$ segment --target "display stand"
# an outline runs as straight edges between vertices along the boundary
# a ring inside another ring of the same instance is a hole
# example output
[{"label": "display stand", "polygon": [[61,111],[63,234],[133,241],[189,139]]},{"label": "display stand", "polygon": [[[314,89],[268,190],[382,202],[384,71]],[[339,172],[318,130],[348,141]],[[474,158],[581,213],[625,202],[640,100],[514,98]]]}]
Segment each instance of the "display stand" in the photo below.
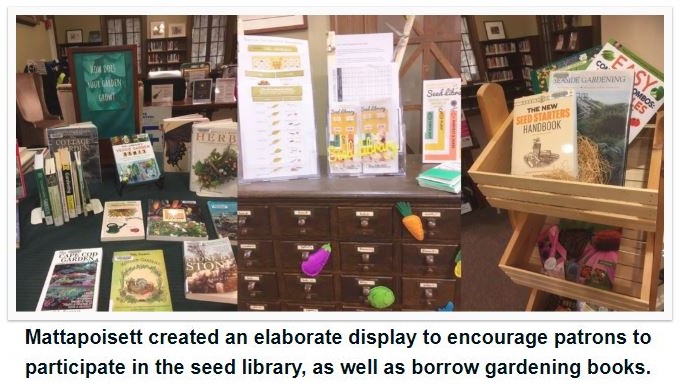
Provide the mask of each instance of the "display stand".
[{"label": "display stand", "polygon": [[[30,220],[31,224],[35,225],[43,223],[44,216],[42,209],[39,205],[31,210]],[[103,212],[103,207],[100,200],[92,198],[88,206],[88,212],[91,212],[96,215]]]},{"label": "display stand", "polygon": [[[539,290],[592,303],[616,310],[655,311],[663,238],[663,111],[657,115],[651,146],[645,159],[639,158],[641,173],[646,176],[639,181],[637,186],[617,186],[517,176],[509,173],[512,144],[512,112],[506,117],[472,167],[469,172],[492,206],[509,210],[514,213],[514,232],[498,265],[515,283]],[[578,220],[614,226],[623,228],[623,237],[630,240],[631,246],[622,244],[621,258],[617,266],[613,290],[609,291],[547,276],[541,273],[541,265],[535,245],[537,236],[543,226],[551,217]],[[486,85],[480,88],[480,109],[491,108],[489,115],[501,116],[506,113],[493,113],[492,108],[506,106],[504,102],[482,103]],[[538,301],[538,292],[531,295],[532,303]],[[486,126],[493,130],[497,126]]]},{"label": "display stand", "polygon": [[113,181],[119,196],[122,196],[125,189],[127,188],[139,186],[144,185],[154,184],[160,189],[164,189],[164,182],[165,176],[163,173],[158,179],[149,181],[131,184],[120,180],[120,178],[117,178]]}]

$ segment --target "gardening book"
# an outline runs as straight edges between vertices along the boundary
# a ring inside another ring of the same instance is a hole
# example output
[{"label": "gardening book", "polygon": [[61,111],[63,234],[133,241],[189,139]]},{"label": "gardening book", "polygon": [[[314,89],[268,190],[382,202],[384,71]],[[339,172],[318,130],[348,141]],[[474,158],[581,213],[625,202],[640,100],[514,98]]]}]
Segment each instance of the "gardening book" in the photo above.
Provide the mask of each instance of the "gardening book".
[{"label": "gardening book", "polygon": [[596,153],[593,164],[602,169],[595,182],[620,186],[624,184],[625,168],[633,87],[633,70],[629,69],[615,70],[554,71],[550,75],[550,93],[573,89],[576,95],[577,105],[577,123],[578,133]]},{"label": "gardening book", "polygon": [[185,273],[185,297],[190,300],[195,300],[219,302],[233,304],[237,304],[237,287],[238,281],[236,260],[228,237],[204,241],[184,241],[183,246],[183,253]]},{"label": "gardening book", "polygon": [[572,89],[553,93],[543,93],[514,99],[511,174],[516,175],[547,177],[578,180],[578,167],[576,101],[576,97]]},{"label": "gardening book", "polygon": [[450,161],[460,160],[461,152],[461,78],[450,78],[449,79],[423,80],[422,147],[423,154],[422,163],[439,163]]},{"label": "gardening book", "polygon": [[151,312],[172,311],[172,305],[163,250],[156,249],[154,250],[143,250],[117,251],[113,253],[113,259],[109,311],[142,311]]},{"label": "gardening book", "polygon": [[26,197],[27,195],[26,185],[25,181],[24,172],[21,165],[20,149],[19,148],[18,143],[15,143],[16,161],[16,199],[20,200]]},{"label": "gardening book", "polygon": [[189,172],[190,166],[190,156],[192,129],[194,122],[207,122],[209,119],[199,114],[186,115],[162,119],[161,128],[163,132],[163,168],[164,172]]},{"label": "gardening book", "polygon": [[96,311],[97,309],[103,252],[103,248],[86,248],[82,249],[59,250],[55,251],[39,300],[36,311]]},{"label": "gardening book", "polygon": [[130,201],[106,201],[104,205],[100,238],[101,242],[132,240],[144,240],[145,236],[143,214],[141,201],[136,200]]},{"label": "gardening book", "polygon": [[65,127],[47,128],[48,149],[53,153],[61,148],[68,148],[69,151],[80,151],[83,167],[84,179],[89,182],[101,182],[101,171],[98,132],[97,128],[91,121],[73,124]]},{"label": "gardening book", "polygon": [[[61,226],[67,221],[68,213],[63,210],[63,194],[59,184],[58,173],[55,166],[54,158],[49,158],[45,160],[44,173],[47,190],[49,203],[51,210],[52,223],[56,226]],[[49,224],[47,217],[47,211],[45,211],[46,222]]]},{"label": "gardening book", "polygon": [[[53,225],[54,222],[50,200],[50,197],[46,175],[45,162],[44,153],[39,153],[35,155],[34,166],[34,172],[36,179],[36,186],[38,193],[42,216],[46,225]],[[57,187],[58,185],[58,179],[57,181]]]},{"label": "gardening book", "polygon": [[189,190],[195,192],[198,196],[221,197],[236,197],[237,193],[238,147],[238,124],[229,119],[196,123],[192,127],[191,154],[191,163],[189,183]]},{"label": "gardening book", "polygon": [[216,233],[219,238],[229,238],[232,244],[235,244],[237,240],[238,227],[237,208],[237,202],[234,198],[234,200],[207,201],[207,205],[210,217]]},{"label": "gardening book", "polygon": [[125,135],[111,137],[111,143],[119,179],[122,183],[133,184],[156,180],[160,178],[161,173],[148,134],[137,134],[129,136]]},{"label": "gardening book", "polygon": [[197,202],[186,200],[170,200],[150,199],[148,203],[147,218],[147,240],[173,241],[204,240],[208,240],[208,235],[206,226],[201,217],[201,213]]},{"label": "gardening book", "polygon": [[652,118],[664,103],[664,74],[616,41],[612,39],[607,42],[589,65],[587,70],[626,69],[632,69],[634,73],[633,98],[628,139],[629,144]]},{"label": "gardening book", "polygon": [[597,46],[572,54],[554,62],[548,64],[542,67],[531,70],[531,79],[533,92],[537,94],[543,92],[547,92],[549,88],[549,78],[550,72],[557,70],[568,71],[585,70],[592,61],[594,56],[600,51],[602,47],[601,45],[597,45]]}]

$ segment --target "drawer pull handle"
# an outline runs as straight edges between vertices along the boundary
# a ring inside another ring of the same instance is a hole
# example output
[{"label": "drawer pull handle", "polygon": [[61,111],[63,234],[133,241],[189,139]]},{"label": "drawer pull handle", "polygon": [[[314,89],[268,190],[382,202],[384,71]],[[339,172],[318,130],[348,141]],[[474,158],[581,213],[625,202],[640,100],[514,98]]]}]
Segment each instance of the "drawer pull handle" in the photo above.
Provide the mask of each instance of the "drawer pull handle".
[{"label": "drawer pull handle", "polygon": [[253,264],[254,263],[250,260],[246,260],[245,264],[247,267],[251,267]]},{"label": "drawer pull handle", "polygon": [[312,284],[308,283],[307,282],[304,286],[304,291],[307,293],[311,292],[312,286]]},{"label": "drawer pull handle", "polygon": [[247,221],[247,218],[242,216],[238,218],[238,224],[239,226],[243,226],[246,225]]},{"label": "drawer pull handle", "polygon": [[302,217],[300,217],[297,222],[298,226],[305,226],[306,222],[306,218]]},{"label": "drawer pull handle", "polygon": [[244,252],[243,257],[247,259],[248,258],[252,257],[252,250],[248,250]]},{"label": "drawer pull handle", "polygon": [[362,292],[366,299],[367,299],[368,296],[370,292],[370,287],[366,286],[365,285],[362,289]]},{"label": "drawer pull handle", "polygon": [[431,229],[435,228],[436,226],[436,220],[432,219],[428,219],[427,222],[427,227]]},{"label": "drawer pull handle", "polygon": [[360,221],[360,226],[363,228],[365,228],[369,226],[369,219],[367,218],[362,218]]},{"label": "drawer pull handle", "polygon": [[434,262],[434,256],[432,255],[426,255],[425,258],[425,264],[428,265],[432,265]]},{"label": "drawer pull handle", "polygon": [[362,271],[367,272],[370,270],[370,266],[368,265],[363,265],[362,267]]},{"label": "drawer pull handle", "polygon": [[370,257],[371,255],[367,253],[363,253],[361,256],[361,259],[363,263],[369,263],[370,261]]},{"label": "drawer pull handle", "polygon": [[424,292],[425,297],[428,299],[432,298],[434,295],[433,290],[430,288],[426,288]]},{"label": "drawer pull handle", "polygon": [[252,281],[248,283],[247,289],[248,291],[252,291],[254,290],[256,286],[256,282]]},{"label": "drawer pull handle", "polygon": [[309,258],[310,253],[309,251],[305,251],[301,253],[301,258],[304,262],[305,261]]}]

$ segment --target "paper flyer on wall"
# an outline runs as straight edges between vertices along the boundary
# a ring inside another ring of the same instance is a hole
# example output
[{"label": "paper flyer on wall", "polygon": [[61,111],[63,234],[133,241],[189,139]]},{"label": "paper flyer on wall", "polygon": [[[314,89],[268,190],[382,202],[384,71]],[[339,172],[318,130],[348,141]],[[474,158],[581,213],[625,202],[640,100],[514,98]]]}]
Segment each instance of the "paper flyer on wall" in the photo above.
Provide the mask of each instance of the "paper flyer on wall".
[{"label": "paper flyer on wall", "polygon": [[450,161],[460,160],[461,104],[461,78],[450,78],[449,79],[429,80],[423,80],[423,101],[422,126],[423,154],[422,159],[423,163],[439,163]]},{"label": "paper flyer on wall", "polygon": [[[391,33],[380,33],[376,34],[329,35],[328,58],[329,102],[328,152],[330,174],[392,174],[400,172],[399,157],[401,150],[401,139],[399,97],[399,79],[397,66],[392,62],[393,54],[393,38]],[[352,125],[356,125],[356,131],[352,131]],[[353,123],[349,120],[359,117]]]},{"label": "paper flyer on wall", "polygon": [[261,36],[239,35],[238,71],[239,117],[241,149],[240,180],[246,181],[310,177],[318,176],[316,141],[316,131],[308,44],[306,40]]}]

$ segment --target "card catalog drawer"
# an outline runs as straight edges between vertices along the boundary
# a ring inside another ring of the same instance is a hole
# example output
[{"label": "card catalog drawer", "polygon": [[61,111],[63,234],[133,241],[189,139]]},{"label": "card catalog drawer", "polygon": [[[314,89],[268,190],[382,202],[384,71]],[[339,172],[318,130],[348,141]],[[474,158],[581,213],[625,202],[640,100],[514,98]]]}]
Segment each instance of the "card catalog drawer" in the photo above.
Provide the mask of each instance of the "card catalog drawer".
[{"label": "card catalog drawer", "polygon": [[305,303],[283,303],[283,310],[288,311],[314,312],[329,311],[335,311],[338,309],[334,304],[329,304]]},{"label": "card catalog drawer", "polygon": [[403,306],[408,307],[426,308],[433,310],[443,307],[450,301],[455,303],[455,280],[443,279],[409,278],[402,278],[403,300]]},{"label": "card catalog drawer", "polygon": [[276,266],[272,241],[241,240],[237,246],[237,251],[236,255],[238,267],[244,269],[272,269]]},{"label": "card catalog drawer", "polygon": [[282,309],[279,303],[258,302],[250,301],[243,301],[239,300],[238,309],[240,311],[278,311]]},{"label": "card catalog drawer", "polygon": [[239,300],[242,298],[246,300],[249,299],[279,299],[279,294],[276,273],[272,272],[239,272],[239,283],[238,288]]},{"label": "card catalog drawer", "polygon": [[283,236],[291,236],[307,238],[328,238],[330,235],[330,219],[328,207],[307,207],[303,206],[289,207],[280,206],[275,208],[276,226],[278,232]]},{"label": "card catalog drawer", "polygon": [[359,273],[392,273],[394,269],[393,245],[381,243],[340,243],[341,267],[343,271]]},{"label": "card catalog drawer", "polygon": [[351,303],[364,304],[368,304],[368,296],[371,288],[378,286],[384,286],[391,289],[395,295],[395,301],[399,301],[395,278],[388,276],[341,276],[341,298],[343,302]]},{"label": "card catalog drawer", "polygon": [[239,239],[257,237],[265,237],[271,235],[271,230],[269,212],[269,207],[265,206],[244,206],[237,209]]},{"label": "card catalog drawer", "polygon": [[[425,241],[430,240],[453,240],[458,241],[460,234],[460,209],[456,208],[426,207],[416,205],[412,207],[413,213],[421,218],[425,235]],[[413,239],[410,233],[402,226],[402,238],[407,239]]]},{"label": "card catalog drawer", "polygon": [[402,247],[402,271],[406,274],[416,274],[430,276],[452,277],[455,264],[455,259],[457,247],[453,245],[411,244],[404,244]]},{"label": "card catalog drawer", "polygon": [[[326,241],[281,241],[276,243],[276,248],[278,253],[282,269],[290,271],[300,271],[302,262],[308,259],[309,256],[328,242]],[[333,264],[334,254],[338,251],[332,248],[331,251],[331,255],[324,267],[323,271],[332,271],[334,268]]]},{"label": "card catalog drawer", "polygon": [[334,293],[333,276],[329,274],[321,274],[313,277],[309,277],[302,274],[284,274],[283,278],[284,288],[284,298],[291,300],[318,301],[333,301],[335,297]]},{"label": "card catalog drawer", "polygon": [[351,240],[358,238],[387,239],[392,238],[393,232],[393,220],[392,216],[393,210],[391,207],[383,207],[379,208],[371,207],[337,207],[340,239]]}]

